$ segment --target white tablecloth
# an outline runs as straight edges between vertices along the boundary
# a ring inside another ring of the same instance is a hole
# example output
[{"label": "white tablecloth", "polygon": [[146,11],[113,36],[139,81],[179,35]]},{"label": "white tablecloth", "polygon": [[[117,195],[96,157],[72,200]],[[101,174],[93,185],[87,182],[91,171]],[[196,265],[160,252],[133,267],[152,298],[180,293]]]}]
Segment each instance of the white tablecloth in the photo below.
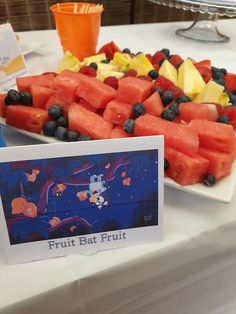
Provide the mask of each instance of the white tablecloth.
[{"label": "white tablecloth", "polygon": [[[236,198],[228,205],[165,187],[164,235],[164,242],[103,252],[90,256],[77,255],[17,265],[7,265],[0,246],[0,314],[33,314],[49,313],[66,314],[107,314],[139,313],[156,314],[201,314],[236,313]],[[216,44],[200,43],[183,39],[175,36],[174,30],[184,23],[172,23],[103,27],[101,31],[100,44],[113,40],[122,48],[129,47],[134,51],[148,51],[152,53],[161,48],[167,47],[174,53],[178,53],[184,57],[190,56],[198,60],[210,58],[215,66],[224,67],[236,72],[236,45],[235,20],[220,21],[221,30],[232,38],[228,44]],[[27,56],[26,60],[31,74],[54,70],[61,55],[59,44],[55,31],[39,31],[35,32],[20,33],[21,40],[29,42],[44,42],[48,45],[36,53]],[[5,133],[9,145],[32,144],[37,142],[7,129]]]}]

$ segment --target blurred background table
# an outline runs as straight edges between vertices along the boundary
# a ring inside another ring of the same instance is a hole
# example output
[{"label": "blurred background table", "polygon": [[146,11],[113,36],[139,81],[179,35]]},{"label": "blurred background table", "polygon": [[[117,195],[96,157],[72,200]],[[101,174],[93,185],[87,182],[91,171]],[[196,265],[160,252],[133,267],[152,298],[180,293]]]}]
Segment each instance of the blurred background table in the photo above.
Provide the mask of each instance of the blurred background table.
[{"label": "blurred background table", "polygon": [[[105,314],[109,313],[118,314],[131,313],[140,314],[147,313],[154,314],[158,313],[165,314],[182,313],[180,314],[219,313],[234,314],[236,306],[235,296],[236,284],[236,193],[231,204],[224,204],[165,187],[164,236],[163,242],[103,252],[90,256],[77,255],[17,265],[7,265],[0,245],[0,314],[39,314],[43,313],[72,314]],[[122,48],[129,47],[133,52],[143,51],[152,53],[161,48],[168,47],[172,53],[177,53],[184,57],[190,56],[197,60],[210,58],[215,66],[225,67],[229,70],[236,72],[235,58],[236,54],[235,43],[236,43],[235,20],[222,20],[219,25],[232,38],[228,44],[215,44],[191,42],[174,34],[177,27],[186,26],[183,22],[102,27],[99,46],[113,39]],[[26,60],[30,73],[54,71],[62,54],[55,30],[19,33],[21,41],[47,43],[46,47],[26,56]],[[8,145],[24,145],[40,143],[6,128],[5,132]]]}]

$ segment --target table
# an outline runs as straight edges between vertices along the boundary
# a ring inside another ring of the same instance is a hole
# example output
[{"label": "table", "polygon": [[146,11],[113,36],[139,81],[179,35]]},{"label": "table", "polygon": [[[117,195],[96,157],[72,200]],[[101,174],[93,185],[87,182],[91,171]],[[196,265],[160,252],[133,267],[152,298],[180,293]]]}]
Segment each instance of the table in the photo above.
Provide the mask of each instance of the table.
[{"label": "table", "polygon": [[[171,314],[175,313],[192,314],[235,313],[236,269],[236,198],[228,205],[171,189],[165,187],[164,236],[163,242],[143,245],[103,252],[89,256],[73,255],[54,259],[16,265],[7,265],[0,247],[0,314],[39,314],[43,313],[72,314],[108,314],[144,313],[151,314]],[[113,39],[121,48],[129,47],[134,51],[143,50],[153,52],[166,46],[172,51],[186,57],[190,56],[199,60],[210,57],[215,66],[223,66],[236,72],[236,34],[234,30],[236,20],[223,20],[218,24],[231,37],[231,42],[224,44],[213,44],[199,43],[176,37],[174,33],[175,29],[186,24],[181,22],[153,24],[102,27],[99,46]],[[31,74],[54,70],[62,54],[55,31],[38,31],[34,32],[20,33],[20,40],[46,42],[47,46],[35,53],[25,57]],[[9,145],[33,144],[38,142],[7,129],[6,138]]]}]

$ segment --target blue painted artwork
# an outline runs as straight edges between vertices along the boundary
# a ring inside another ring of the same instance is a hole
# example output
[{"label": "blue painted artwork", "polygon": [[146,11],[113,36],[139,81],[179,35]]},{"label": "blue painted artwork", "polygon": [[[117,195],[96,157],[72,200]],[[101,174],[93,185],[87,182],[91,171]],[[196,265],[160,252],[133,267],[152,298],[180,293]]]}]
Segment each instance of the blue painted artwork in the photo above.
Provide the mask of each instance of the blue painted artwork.
[{"label": "blue painted artwork", "polygon": [[0,163],[0,182],[2,203],[10,241],[11,245],[30,242],[97,233],[101,232],[158,225],[158,149],[151,150],[79,156]]}]

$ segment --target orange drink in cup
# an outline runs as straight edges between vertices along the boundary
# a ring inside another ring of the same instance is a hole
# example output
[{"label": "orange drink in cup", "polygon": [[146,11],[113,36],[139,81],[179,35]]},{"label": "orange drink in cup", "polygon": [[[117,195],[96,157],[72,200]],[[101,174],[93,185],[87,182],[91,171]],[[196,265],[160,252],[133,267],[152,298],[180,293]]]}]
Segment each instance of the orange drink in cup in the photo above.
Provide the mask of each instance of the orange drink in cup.
[{"label": "orange drink in cup", "polygon": [[60,41],[64,51],[70,51],[74,55],[80,60],[84,58],[92,55],[96,53],[96,49],[97,45],[101,22],[101,17],[103,10],[103,6],[98,4],[90,3],[77,3],[69,2],[67,3],[58,3],[51,6],[50,8],[53,13],[56,26]]}]

